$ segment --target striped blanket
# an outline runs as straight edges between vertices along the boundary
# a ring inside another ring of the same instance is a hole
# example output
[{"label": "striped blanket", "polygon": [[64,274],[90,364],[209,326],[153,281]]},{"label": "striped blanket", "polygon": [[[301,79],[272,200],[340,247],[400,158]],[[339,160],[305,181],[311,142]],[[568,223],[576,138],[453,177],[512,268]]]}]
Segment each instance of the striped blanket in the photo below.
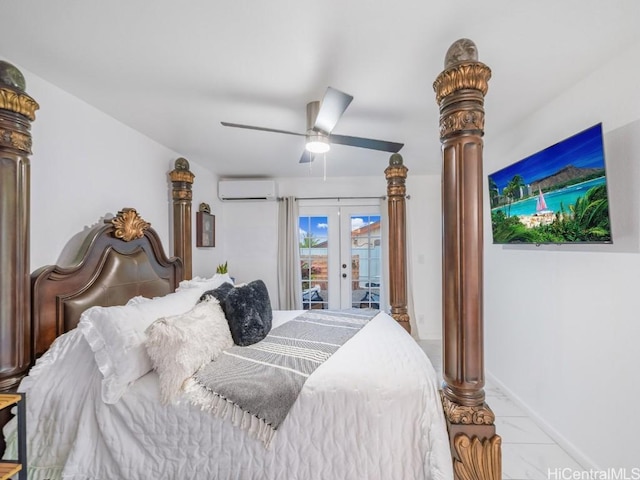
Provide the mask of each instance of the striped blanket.
[{"label": "striped blanket", "polygon": [[185,391],[190,402],[212,412],[216,416],[231,420],[233,424],[247,431],[249,435],[260,440],[268,447],[277,430],[295,401],[303,385],[312,372],[353,336],[377,314],[378,310],[353,309],[340,311],[322,310],[310,310],[272,330],[262,341],[246,347],[235,346],[223,352],[217,360],[204,366],[186,382]]}]

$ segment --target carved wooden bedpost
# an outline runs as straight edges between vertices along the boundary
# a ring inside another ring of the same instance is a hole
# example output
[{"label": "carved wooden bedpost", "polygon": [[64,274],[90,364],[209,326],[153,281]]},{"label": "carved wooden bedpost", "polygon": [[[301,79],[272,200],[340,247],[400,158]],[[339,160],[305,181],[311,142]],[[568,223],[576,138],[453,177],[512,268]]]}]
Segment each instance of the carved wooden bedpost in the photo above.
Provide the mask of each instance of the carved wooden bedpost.
[{"label": "carved wooden bedpost", "polygon": [[440,132],[443,160],[442,184],[443,220],[443,383],[442,398],[449,431],[456,479],[501,479],[501,438],[495,434],[494,415],[484,401],[483,308],[483,229],[482,210],[483,174],[482,163],[484,123],[484,100],[491,72],[489,68],[478,61],[476,45],[466,38],[455,42],[446,53],[445,69],[433,83],[440,110]]},{"label": "carved wooden bedpost", "polygon": [[25,81],[21,72],[9,63],[0,61],[0,206],[0,291],[0,392],[15,388],[30,366],[31,357],[30,334],[30,212],[30,160],[32,140],[30,131],[31,123],[35,118],[35,112],[40,106],[25,93]]},{"label": "carved wooden bedpost", "polygon": [[189,169],[189,164],[187,160],[183,158],[178,158],[175,162],[175,168],[169,173],[172,184],[173,192],[172,196],[173,200],[173,233],[174,255],[182,259],[184,268],[184,279],[192,279],[192,224],[191,220],[192,190],[192,186],[195,176]]},{"label": "carved wooden bedpost", "polygon": [[411,334],[410,318],[407,307],[406,239],[406,190],[405,183],[408,169],[403,164],[402,155],[395,153],[390,157],[389,165],[385,170],[385,177],[387,181],[388,212],[389,224],[389,264],[394,266],[389,269],[391,316]]},{"label": "carved wooden bedpost", "polygon": [[[30,160],[32,140],[30,130],[31,122],[35,120],[35,112],[39,107],[36,101],[25,93],[25,81],[21,72],[11,64],[0,60],[0,290],[0,392],[15,390],[30,366],[31,358],[30,269]],[[0,412],[0,428],[10,419],[9,408]],[[0,455],[4,452],[5,446],[4,438],[0,431]]]}]

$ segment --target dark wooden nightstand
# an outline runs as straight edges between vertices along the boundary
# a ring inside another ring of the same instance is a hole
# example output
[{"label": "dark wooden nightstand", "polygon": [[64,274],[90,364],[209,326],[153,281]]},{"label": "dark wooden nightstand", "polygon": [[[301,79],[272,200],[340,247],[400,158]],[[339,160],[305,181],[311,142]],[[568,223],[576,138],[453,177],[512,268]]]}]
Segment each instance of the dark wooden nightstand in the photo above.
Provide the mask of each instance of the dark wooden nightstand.
[{"label": "dark wooden nightstand", "polygon": [[25,394],[19,393],[14,394],[0,394],[0,411],[17,404],[18,440],[18,457],[17,461],[10,461],[0,460],[0,480],[6,480],[18,474],[18,480],[27,480],[26,445],[26,399]]}]

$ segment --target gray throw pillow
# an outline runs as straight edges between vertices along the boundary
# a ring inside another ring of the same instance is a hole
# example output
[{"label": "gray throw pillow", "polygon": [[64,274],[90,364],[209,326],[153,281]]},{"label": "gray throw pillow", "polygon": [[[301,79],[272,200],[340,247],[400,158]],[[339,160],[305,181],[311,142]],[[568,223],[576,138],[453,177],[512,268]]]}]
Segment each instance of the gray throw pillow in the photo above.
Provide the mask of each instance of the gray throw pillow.
[{"label": "gray throw pillow", "polygon": [[216,289],[205,292],[201,297],[201,301],[209,295],[217,298],[224,312],[235,344],[241,346],[246,346],[256,343],[264,338],[271,331],[272,321],[272,310],[267,288],[262,280],[256,280],[247,284],[235,287],[226,283]]}]

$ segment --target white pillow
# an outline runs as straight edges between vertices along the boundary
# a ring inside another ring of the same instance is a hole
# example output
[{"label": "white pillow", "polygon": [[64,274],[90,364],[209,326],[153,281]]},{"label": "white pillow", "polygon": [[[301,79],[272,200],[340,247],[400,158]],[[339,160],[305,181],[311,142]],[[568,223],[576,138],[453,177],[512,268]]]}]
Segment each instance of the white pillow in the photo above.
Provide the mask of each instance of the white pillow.
[{"label": "white pillow", "polygon": [[106,403],[116,403],[124,393],[129,385],[152,369],[152,364],[144,345],[146,338],[145,329],[158,318],[183,313],[193,308],[202,294],[202,290],[193,288],[145,301],[137,301],[130,305],[106,307],[91,307],[82,313],[78,326],[93,351],[96,363],[103,376],[102,385],[102,400]]},{"label": "white pillow", "polygon": [[214,276],[209,278],[195,277],[190,280],[184,280],[180,282],[176,291],[180,291],[191,288],[197,288],[203,291],[211,290],[217,288],[225,282],[233,285],[234,283],[228,273],[220,274],[216,273]]},{"label": "white pillow", "polygon": [[126,304],[127,306],[131,305],[135,305],[141,303],[150,301],[152,299],[142,296],[135,296],[128,300]]},{"label": "white pillow", "polygon": [[175,403],[181,392],[184,381],[191,376],[202,366],[217,358],[223,350],[234,345],[229,326],[218,300],[208,296],[204,301],[198,304],[191,310],[183,314],[158,319],[148,327],[146,345],[147,352],[159,377],[162,404]]}]

